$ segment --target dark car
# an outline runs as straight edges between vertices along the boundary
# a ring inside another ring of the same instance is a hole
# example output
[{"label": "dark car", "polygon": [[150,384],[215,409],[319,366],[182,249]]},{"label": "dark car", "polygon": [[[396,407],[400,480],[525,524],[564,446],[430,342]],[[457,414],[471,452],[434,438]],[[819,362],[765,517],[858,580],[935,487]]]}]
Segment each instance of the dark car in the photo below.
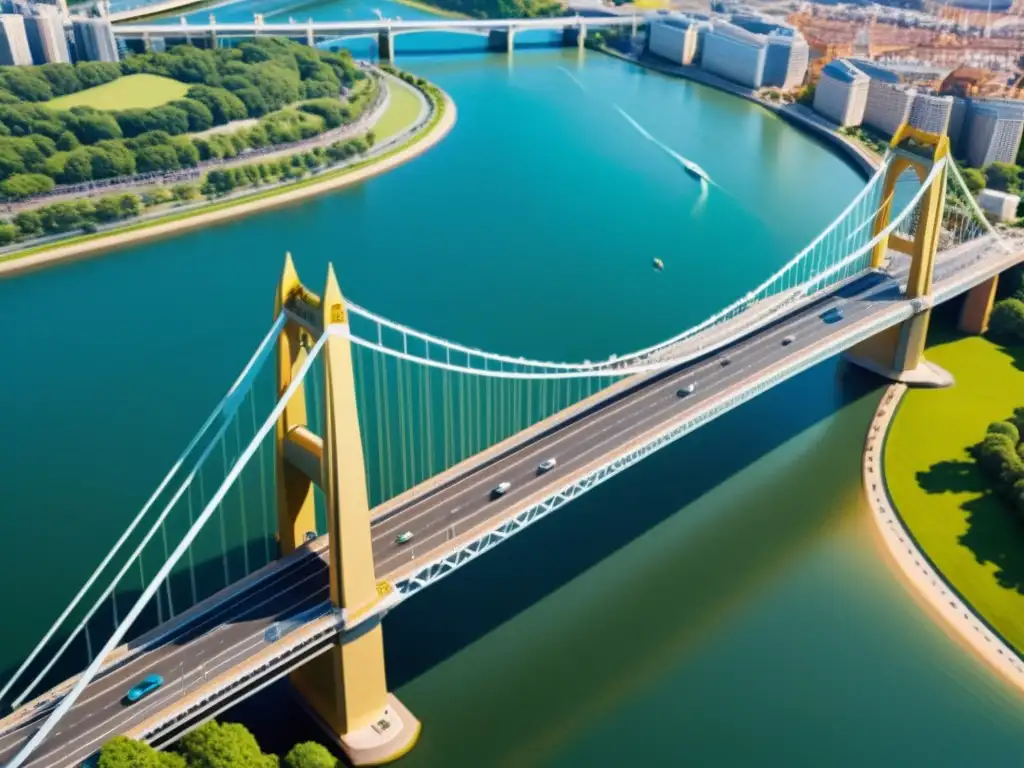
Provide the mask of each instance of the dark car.
[{"label": "dark car", "polygon": [[838,308],[835,307],[828,310],[821,315],[821,320],[827,324],[834,324],[844,319],[843,312]]}]

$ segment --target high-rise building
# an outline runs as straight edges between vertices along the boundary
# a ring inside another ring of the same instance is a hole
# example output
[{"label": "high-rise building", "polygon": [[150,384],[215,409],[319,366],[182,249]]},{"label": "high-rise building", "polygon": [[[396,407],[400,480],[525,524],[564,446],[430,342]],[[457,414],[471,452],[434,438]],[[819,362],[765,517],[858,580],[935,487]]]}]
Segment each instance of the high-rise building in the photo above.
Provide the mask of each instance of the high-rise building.
[{"label": "high-rise building", "polygon": [[55,6],[43,5],[36,5],[33,9],[32,15],[26,16],[24,20],[27,38],[33,62],[39,64],[61,62],[70,63],[70,56],[66,34],[60,11]]},{"label": "high-rise building", "polygon": [[762,86],[770,86],[790,90],[800,86],[806,77],[809,61],[809,48],[803,37],[798,34],[782,34],[773,31],[766,36],[767,46]]},{"label": "high-rise building", "polygon": [[701,61],[702,68],[736,83],[755,89],[762,88],[767,50],[767,46],[764,36],[755,34],[728,23],[718,22],[713,25],[706,35]]},{"label": "high-rise building", "polygon": [[914,95],[909,117],[909,123],[914,127],[933,134],[943,134],[947,132],[953,107],[953,98],[949,96],[939,96],[917,92]]},{"label": "high-rise building", "polygon": [[652,21],[649,26],[648,49],[652,53],[676,64],[691,65],[698,59],[702,34],[701,23],[679,16],[664,16]]},{"label": "high-rise building", "polygon": [[18,14],[0,14],[0,64],[7,65],[32,65],[32,58],[26,34],[24,17]]},{"label": "high-rise building", "polygon": [[954,95],[950,114],[949,123],[947,129],[947,133],[949,137],[951,151],[955,154],[959,153],[960,145],[965,126],[968,109],[968,100]]},{"label": "high-rise building", "polygon": [[968,164],[974,167],[982,168],[994,162],[1014,163],[1024,134],[1024,102],[986,101],[972,101],[968,109],[967,130],[962,142]]},{"label": "high-rise building", "polygon": [[813,109],[841,126],[859,126],[863,120],[871,79],[862,71],[845,59],[834,59],[824,67],[815,90]]},{"label": "high-rise building", "polygon": [[73,25],[74,42],[76,59],[80,61],[94,61],[115,62],[119,60],[118,49],[114,36],[111,23],[107,18],[73,18]]}]

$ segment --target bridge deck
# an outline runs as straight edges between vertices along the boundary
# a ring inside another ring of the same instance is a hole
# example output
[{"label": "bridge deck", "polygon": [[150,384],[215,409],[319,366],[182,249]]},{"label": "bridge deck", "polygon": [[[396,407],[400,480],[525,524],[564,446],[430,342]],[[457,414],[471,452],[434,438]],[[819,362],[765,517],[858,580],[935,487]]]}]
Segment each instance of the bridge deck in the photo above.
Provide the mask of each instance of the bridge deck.
[{"label": "bridge deck", "polygon": [[[907,268],[897,259],[890,275],[869,275],[706,358],[633,382],[628,394],[617,393],[583,418],[571,418],[559,427],[526,439],[512,450],[375,520],[372,530],[378,576],[395,581],[501,523],[524,508],[663,430],[740,392],[764,372],[798,365],[812,353],[905,306],[898,286]],[[164,627],[122,654],[120,665],[101,674],[88,687],[54,733],[26,765],[59,768],[78,764],[112,735],[131,731],[160,742],[179,731],[158,721],[188,710],[186,725],[207,717],[328,646],[340,627],[336,616],[322,614],[328,607],[327,572],[322,553],[326,543],[321,539],[307,550],[281,561],[232,590],[230,600],[212,600],[171,631]],[[1022,253],[995,253],[989,244],[977,242],[943,255],[935,277],[935,292],[953,295],[1020,261]],[[52,705],[53,696],[0,721],[0,761],[7,761]],[[132,684],[153,671],[165,676],[165,686],[136,706],[126,707],[121,701]],[[835,325],[825,325],[819,316],[831,307],[842,307],[845,318]],[[506,495],[493,501],[489,493],[500,480],[514,484]],[[559,459],[555,470],[538,475],[537,463],[551,457]],[[693,381],[697,388],[691,396],[677,398],[675,390]],[[409,530],[415,534],[411,544],[398,546],[395,535]],[[277,626],[281,635],[268,637],[267,629]]]}]

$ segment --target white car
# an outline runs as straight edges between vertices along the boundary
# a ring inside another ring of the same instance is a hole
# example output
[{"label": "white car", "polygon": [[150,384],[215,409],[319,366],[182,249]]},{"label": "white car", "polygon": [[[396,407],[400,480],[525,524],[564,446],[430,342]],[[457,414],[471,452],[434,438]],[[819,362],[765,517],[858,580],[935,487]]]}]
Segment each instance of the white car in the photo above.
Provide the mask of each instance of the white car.
[{"label": "white car", "polygon": [[492,496],[496,498],[504,495],[511,487],[511,482],[502,482],[492,490]]},{"label": "white car", "polygon": [[538,465],[538,474],[542,474],[548,472],[556,466],[557,462],[555,458],[550,458],[545,460]]}]

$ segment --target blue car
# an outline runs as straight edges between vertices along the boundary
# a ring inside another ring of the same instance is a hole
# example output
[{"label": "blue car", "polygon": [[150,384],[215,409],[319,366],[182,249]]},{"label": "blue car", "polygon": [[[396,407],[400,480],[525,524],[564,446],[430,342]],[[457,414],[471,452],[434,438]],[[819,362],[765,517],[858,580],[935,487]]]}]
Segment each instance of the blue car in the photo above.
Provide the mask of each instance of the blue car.
[{"label": "blue car", "polygon": [[152,674],[145,678],[127,692],[126,698],[129,703],[133,703],[138,701],[150,693],[161,687],[165,681],[159,674]]},{"label": "blue car", "polygon": [[845,317],[839,308],[834,307],[826,311],[820,316],[822,321],[827,324],[833,324],[840,321]]}]

